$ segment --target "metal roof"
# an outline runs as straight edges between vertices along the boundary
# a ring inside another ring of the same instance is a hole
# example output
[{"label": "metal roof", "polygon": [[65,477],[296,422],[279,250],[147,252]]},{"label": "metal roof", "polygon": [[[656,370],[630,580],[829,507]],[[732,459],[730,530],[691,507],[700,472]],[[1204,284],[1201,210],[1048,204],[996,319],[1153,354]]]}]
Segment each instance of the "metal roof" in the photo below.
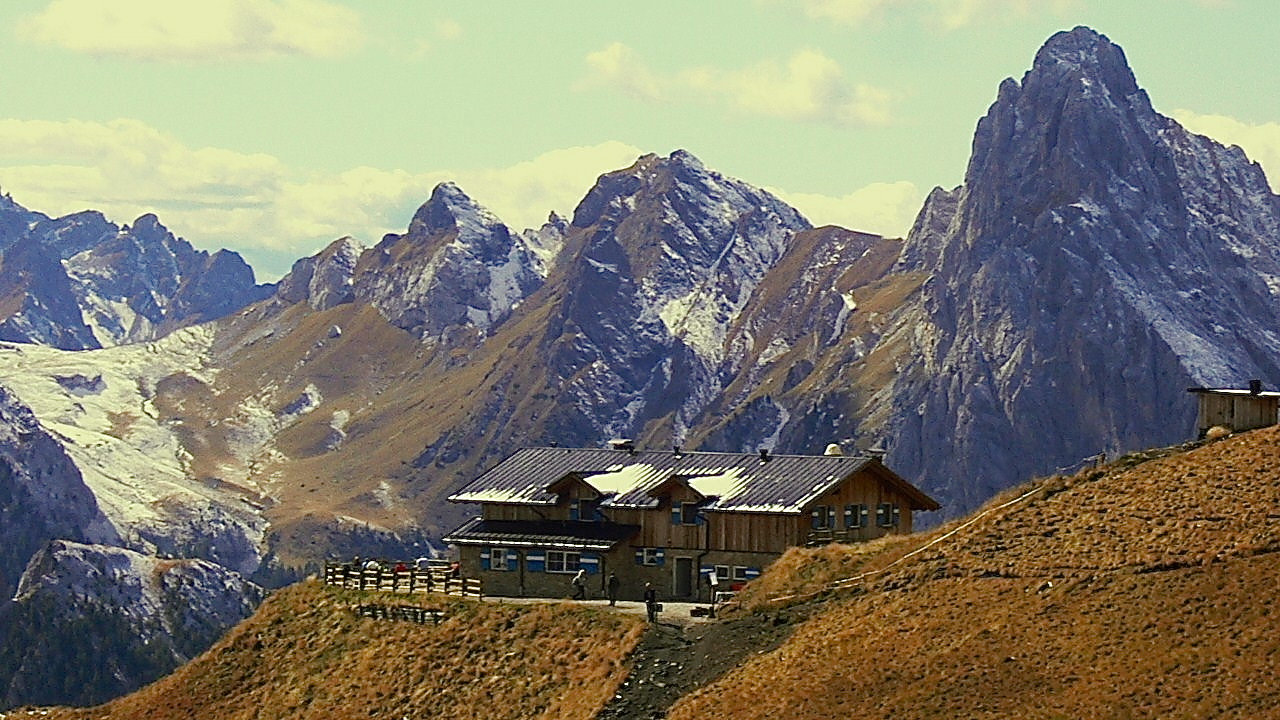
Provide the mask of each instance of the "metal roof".
[{"label": "metal roof", "polygon": [[564,448],[526,448],[517,451],[448,498],[453,502],[551,505],[558,497],[547,490],[556,482],[572,475],[595,488],[603,497],[601,507],[654,507],[659,503],[650,491],[672,478],[685,483],[710,501],[702,509],[713,512],[754,512],[794,514],[850,476],[872,465],[889,484],[910,498],[914,510],[938,510],[939,504],[870,456],[800,455],[770,455],[766,461],[756,454],[699,452],[646,451]]},{"label": "metal roof", "polygon": [[492,545],[512,547],[541,547],[558,549],[607,551],[620,542],[629,538],[640,530],[639,526],[608,523],[575,523],[555,521],[518,521],[486,520],[476,517],[442,539],[446,543],[462,545]]}]

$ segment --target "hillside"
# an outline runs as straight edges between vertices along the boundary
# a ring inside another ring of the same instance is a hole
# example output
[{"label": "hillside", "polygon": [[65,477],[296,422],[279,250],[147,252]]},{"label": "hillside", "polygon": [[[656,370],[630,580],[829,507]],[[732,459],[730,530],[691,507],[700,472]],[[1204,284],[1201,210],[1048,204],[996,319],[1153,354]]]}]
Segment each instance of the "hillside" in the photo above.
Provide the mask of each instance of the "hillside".
[{"label": "hillside", "polygon": [[758,613],[807,613],[809,617],[779,650],[759,656],[712,685],[681,700],[671,718],[826,718],[853,712],[872,717],[1280,717],[1280,679],[1272,672],[1280,658],[1280,619],[1270,604],[1280,585],[1280,427],[1226,439],[1188,452],[1135,454],[1101,469],[1038,481],[1005,494],[972,517],[928,533],[872,547],[798,551],[781,561],[743,600]]},{"label": "hillside", "polygon": [[[647,709],[676,699],[670,718],[830,718],[855,712],[866,717],[1280,717],[1280,618],[1269,603],[1280,588],[1280,428],[1269,428],[1198,446],[1133,454],[1071,476],[1041,479],[1010,491],[973,515],[928,533],[790,552],[740,595],[741,608],[679,634],[671,624],[645,634],[638,618],[594,607],[554,602],[522,605],[423,599],[450,615],[439,627],[357,619],[346,608],[357,596],[307,583],[282,590],[206,654],[148,688],[92,711],[55,710],[49,718],[307,717],[649,717]],[[622,702],[603,707],[616,690]]]},{"label": "hillside", "polygon": [[438,626],[358,618],[347,608],[366,599],[365,594],[327,589],[312,580],[280,591],[267,600],[256,614],[199,657],[170,676],[128,696],[92,710],[60,710],[48,718],[156,720],[201,717],[236,718],[519,718],[592,718],[627,674],[624,659],[642,636],[642,618],[561,604],[516,605],[433,598],[422,605],[442,609],[446,617]]}]

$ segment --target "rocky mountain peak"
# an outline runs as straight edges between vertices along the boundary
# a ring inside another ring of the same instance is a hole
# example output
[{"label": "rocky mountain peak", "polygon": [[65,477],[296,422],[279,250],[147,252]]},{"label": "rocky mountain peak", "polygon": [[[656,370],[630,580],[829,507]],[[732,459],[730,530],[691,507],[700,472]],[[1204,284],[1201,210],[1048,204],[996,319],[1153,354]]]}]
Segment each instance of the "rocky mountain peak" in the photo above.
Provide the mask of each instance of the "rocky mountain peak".
[{"label": "rocky mountain peak", "polygon": [[433,190],[428,201],[420,207],[410,224],[410,234],[428,235],[436,233],[456,230],[460,233],[486,233],[502,224],[497,217],[477,203],[453,182],[444,182],[437,185]]},{"label": "rocky mountain peak", "polygon": [[1080,26],[1071,30],[1057,33],[1046,42],[1037,54],[1028,78],[1038,78],[1045,75],[1070,75],[1087,79],[1093,82],[1101,82],[1112,91],[1124,96],[1137,90],[1136,80],[1129,66],[1123,50],[1103,35],[1087,27]]}]

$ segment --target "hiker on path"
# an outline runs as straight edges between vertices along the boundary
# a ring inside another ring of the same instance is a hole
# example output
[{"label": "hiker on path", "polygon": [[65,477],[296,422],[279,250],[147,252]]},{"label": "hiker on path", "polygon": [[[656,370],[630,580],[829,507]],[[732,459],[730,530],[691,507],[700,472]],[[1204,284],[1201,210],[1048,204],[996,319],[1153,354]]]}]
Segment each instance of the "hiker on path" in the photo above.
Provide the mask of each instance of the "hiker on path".
[{"label": "hiker on path", "polygon": [[657,623],[657,618],[658,607],[657,598],[657,592],[650,582],[645,584],[644,599],[649,623]]},{"label": "hiker on path", "polygon": [[610,606],[616,606],[616,603],[620,582],[615,572],[611,571],[608,578],[607,585],[607,593]]},{"label": "hiker on path", "polygon": [[574,593],[571,599],[580,600],[586,600],[587,571],[581,568],[571,581],[574,588]]}]

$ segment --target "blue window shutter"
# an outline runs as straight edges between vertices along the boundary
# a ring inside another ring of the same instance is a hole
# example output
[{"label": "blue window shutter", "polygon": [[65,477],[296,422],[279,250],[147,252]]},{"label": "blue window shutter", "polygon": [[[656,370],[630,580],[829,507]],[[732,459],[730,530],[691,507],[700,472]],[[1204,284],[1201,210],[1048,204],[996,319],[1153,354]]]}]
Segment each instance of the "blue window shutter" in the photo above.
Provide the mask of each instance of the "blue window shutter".
[{"label": "blue window shutter", "polygon": [[747,580],[751,580],[759,577],[762,571],[758,568],[747,567],[744,574]]},{"label": "blue window shutter", "polygon": [[637,549],[635,553],[635,561],[637,565],[644,565],[644,554],[643,549]]},{"label": "blue window shutter", "polygon": [[822,529],[822,513],[821,508],[811,511],[811,525],[812,529]]},{"label": "blue window shutter", "polygon": [[681,521],[682,503],[678,502],[672,502],[671,519],[673,525],[680,525]]},{"label": "blue window shutter", "polygon": [[545,551],[537,550],[539,551],[529,551],[526,556],[526,567],[531,572],[545,572]]},{"label": "blue window shutter", "polygon": [[516,551],[509,550],[507,554],[507,570],[513,572],[518,570],[518,562],[519,564],[518,556]]},{"label": "blue window shutter", "polygon": [[827,507],[827,521],[826,528],[833,530],[836,528],[836,507],[833,505]]},{"label": "blue window shutter", "polygon": [[582,553],[580,556],[580,567],[585,570],[590,574],[597,574],[599,571],[599,556],[594,553]]},{"label": "blue window shutter", "polygon": [[664,566],[665,562],[665,550],[660,548],[656,551],[657,559],[656,565],[660,566]]},{"label": "blue window shutter", "polygon": [[846,529],[856,527],[855,522],[855,505],[845,505],[844,510],[844,526]]},{"label": "blue window shutter", "polygon": [[706,519],[705,515],[701,512],[696,515],[696,519],[695,521],[697,525],[702,525],[706,523]]},{"label": "blue window shutter", "polygon": [[571,521],[575,521],[579,520],[579,500],[575,499],[570,501],[569,518]]},{"label": "blue window shutter", "polygon": [[490,570],[490,551],[487,549],[483,549],[480,554],[480,566],[482,570]]}]

